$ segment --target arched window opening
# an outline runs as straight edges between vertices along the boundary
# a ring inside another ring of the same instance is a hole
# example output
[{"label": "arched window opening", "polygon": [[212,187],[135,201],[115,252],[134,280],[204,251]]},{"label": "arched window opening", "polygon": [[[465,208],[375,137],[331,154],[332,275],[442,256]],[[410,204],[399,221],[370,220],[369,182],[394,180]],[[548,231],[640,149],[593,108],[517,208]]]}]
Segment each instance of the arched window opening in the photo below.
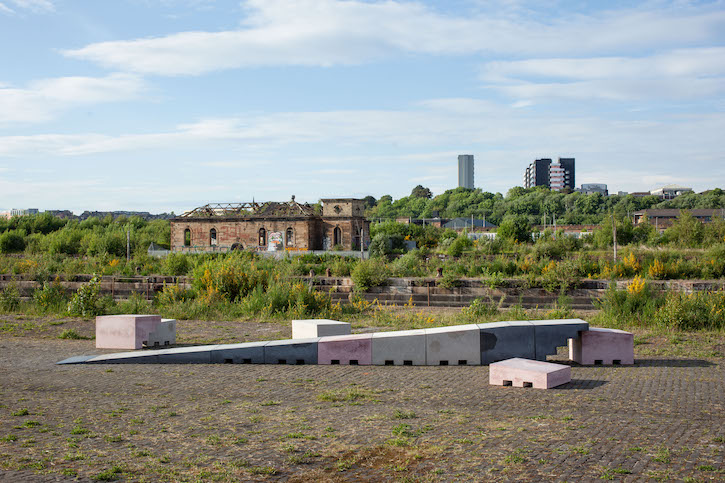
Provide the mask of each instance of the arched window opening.
[{"label": "arched window opening", "polygon": [[259,231],[259,246],[266,246],[267,244],[267,238],[266,231],[264,228],[260,228]]},{"label": "arched window opening", "polygon": [[186,228],[184,232],[184,246],[190,246],[191,244],[191,232],[189,228]]},{"label": "arched window opening", "polygon": [[293,247],[294,245],[294,232],[292,228],[291,227],[286,230],[286,246],[289,247]]},{"label": "arched window opening", "polygon": [[217,245],[217,232],[215,228],[212,228],[210,231],[210,245],[214,246]]},{"label": "arched window opening", "polygon": [[333,234],[333,246],[342,244],[342,235],[341,230],[339,227],[335,227]]}]

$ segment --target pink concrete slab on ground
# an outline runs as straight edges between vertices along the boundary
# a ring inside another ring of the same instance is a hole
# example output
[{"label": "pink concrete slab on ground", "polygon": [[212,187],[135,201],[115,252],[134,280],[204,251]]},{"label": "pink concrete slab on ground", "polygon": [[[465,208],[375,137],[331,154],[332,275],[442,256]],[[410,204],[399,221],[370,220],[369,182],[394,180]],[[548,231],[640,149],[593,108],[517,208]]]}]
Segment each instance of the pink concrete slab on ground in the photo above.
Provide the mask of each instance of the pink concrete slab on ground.
[{"label": "pink concrete slab on ground", "polygon": [[96,348],[111,349],[141,349],[144,342],[149,340],[149,334],[153,333],[161,322],[161,317],[156,315],[114,315],[112,316],[100,316],[96,318]]},{"label": "pink concrete slab on ground", "polygon": [[622,330],[599,328],[591,328],[587,331],[581,331],[578,338],[569,340],[569,356],[571,360],[583,365],[608,364],[618,364],[629,365],[634,364],[634,349],[633,334]]},{"label": "pink concrete slab on ground", "polygon": [[571,381],[571,369],[569,366],[540,361],[518,358],[506,359],[508,360],[493,363],[489,365],[489,380],[491,385],[510,385],[516,387],[530,387],[542,389],[549,389],[567,383]]},{"label": "pink concrete slab on ground", "polygon": [[351,363],[359,365],[371,365],[372,361],[372,334],[355,334],[351,335],[331,336],[320,338],[318,342],[318,364],[341,364],[346,365]]}]

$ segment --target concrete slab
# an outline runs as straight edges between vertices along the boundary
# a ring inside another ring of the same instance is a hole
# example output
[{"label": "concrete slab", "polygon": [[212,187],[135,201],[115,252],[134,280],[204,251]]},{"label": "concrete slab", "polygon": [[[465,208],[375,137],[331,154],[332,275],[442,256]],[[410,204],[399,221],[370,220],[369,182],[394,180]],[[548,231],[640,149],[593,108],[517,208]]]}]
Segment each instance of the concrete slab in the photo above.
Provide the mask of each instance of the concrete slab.
[{"label": "concrete slab", "polygon": [[318,340],[318,364],[362,365],[370,365],[372,361],[372,333],[358,334],[323,337]]},{"label": "concrete slab", "polygon": [[536,350],[536,355],[535,359],[542,361],[546,360],[547,355],[555,355],[557,352],[557,347],[568,346],[568,339],[578,337],[579,331],[586,331],[590,328],[588,322],[578,319],[556,319],[554,320],[542,320],[530,321],[534,326],[535,330]]},{"label": "concrete slab", "polygon": [[264,346],[264,360],[266,364],[291,364],[289,365],[317,364],[318,350],[317,344],[320,338],[309,338],[305,339],[292,339],[271,341]]},{"label": "concrete slab", "polygon": [[426,333],[424,329],[384,332],[372,333],[372,365],[426,365]]},{"label": "concrete slab", "polygon": [[530,387],[542,389],[549,389],[567,383],[571,381],[571,369],[569,366],[540,361],[531,360],[520,358],[513,358],[508,360],[492,363],[489,367],[489,381],[491,385],[497,385],[519,387]]},{"label": "concrete slab", "polygon": [[426,365],[480,365],[481,361],[480,336],[480,330],[476,324],[424,329],[426,333]]},{"label": "concrete slab", "polygon": [[176,342],[176,331],[177,321],[174,319],[161,319],[160,323],[156,327],[148,336],[148,342],[146,345],[149,347],[158,347],[174,345]]},{"label": "concrete slab", "polygon": [[94,358],[96,356],[90,356],[83,355],[79,356],[73,356],[63,360],[56,363],[57,365],[74,364],[80,364],[84,363],[90,359]]},{"label": "concrete slab", "polygon": [[351,328],[349,323],[326,319],[305,319],[301,320],[292,320],[292,339],[300,339],[351,334]]},{"label": "concrete slab", "polygon": [[211,363],[260,364],[264,364],[264,348],[268,343],[268,341],[255,342],[219,345],[214,349],[210,353]]},{"label": "concrete slab", "polygon": [[634,364],[634,349],[633,334],[622,330],[601,328],[591,328],[587,331],[581,331],[578,337],[569,339],[569,359],[583,365],[616,364],[629,365]]},{"label": "concrete slab", "polygon": [[126,352],[98,355],[87,361],[88,364],[159,364],[158,351],[150,350],[145,350],[143,351]]},{"label": "concrete slab", "polygon": [[481,352],[481,364],[485,365],[490,363],[518,357],[533,360],[536,356],[536,348],[535,329],[534,325],[527,321],[506,321],[480,324],[479,323]]},{"label": "concrete slab", "polygon": [[140,349],[149,341],[149,334],[153,332],[161,322],[161,317],[157,315],[113,315],[109,316],[98,316],[96,319],[96,348],[113,349]]},{"label": "concrete slab", "polygon": [[218,345],[206,345],[202,346],[195,346],[165,349],[153,351],[158,357],[158,363],[163,364],[207,364],[211,363],[211,352],[219,347]]}]

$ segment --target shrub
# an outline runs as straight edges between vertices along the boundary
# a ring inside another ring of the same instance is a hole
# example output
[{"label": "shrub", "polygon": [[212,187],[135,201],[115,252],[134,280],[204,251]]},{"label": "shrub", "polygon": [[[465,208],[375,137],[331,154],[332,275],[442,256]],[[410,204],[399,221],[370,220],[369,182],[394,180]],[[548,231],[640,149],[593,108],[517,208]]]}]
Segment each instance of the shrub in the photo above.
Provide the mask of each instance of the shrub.
[{"label": "shrub", "polygon": [[178,253],[169,253],[163,263],[163,269],[166,274],[178,276],[187,274],[190,268],[189,258],[186,254]]},{"label": "shrub", "polygon": [[11,312],[17,310],[20,305],[20,295],[16,283],[12,283],[7,285],[4,289],[0,291],[0,310],[7,312]]},{"label": "shrub", "polygon": [[25,238],[26,234],[24,230],[11,230],[13,231],[8,231],[0,235],[0,253],[7,253],[20,252],[24,250],[26,245],[25,242]]},{"label": "shrub", "polygon": [[464,316],[469,319],[475,320],[480,318],[484,318],[488,319],[493,318],[499,314],[499,307],[490,300],[486,301],[481,298],[477,298],[467,307],[463,307],[461,311]]},{"label": "shrub", "polygon": [[609,286],[603,297],[596,301],[596,305],[602,310],[602,314],[609,324],[617,326],[636,325],[645,327],[651,325],[658,308],[664,302],[663,298],[652,292],[648,284],[638,277],[630,283],[626,290],[618,290],[614,281]]},{"label": "shrub", "polygon": [[452,256],[457,257],[461,256],[463,252],[473,246],[473,242],[465,234],[458,237],[452,241],[447,251],[448,255]]},{"label": "shrub", "polygon": [[68,298],[63,287],[61,286],[58,276],[52,283],[44,282],[42,288],[35,291],[33,298],[36,305],[42,312],[61,312],[68,302]]},{"label": "shrub", "polygon": [[663,328],[683,331],[700,330],[715,330],[725,328],[725,292],[696,292],[688,294],[677,292],[669,292],[666,297],[664,305],[655,314],[655,323]]},{"label": "shrub", "polygon": [[100,303],[100,299],[99,295],[100,289],[100,279],[94,276],[88,283],[81,285],[68,304],[67,311],[69,315],[89,318],[101,314],[103,309]]},{"label": "shrub", "polygon": [[269,282],[270,275],[268,271],[259,267],[259,261],[235,252],[222,258],[209,260],[196,268],[194,274],[193,286],[201,296],[211,301],[218,297],[230,302],[239,300],[257,288],[265,289]]},{"label": "shrub", "polygon": [[119,313],[128,314],[147,314],[151,312],[151,302],[139,293],[133,292],[128,299],[119,303],[118,308]]},{"label": "shrub", "polygon": [[372,259],[360,261],[351,272],[351,277],[354,284],[355,291],[366,291],[370,288],[376,286],[384,285],[390,274],[387,264],[382,259],[370,258]]},{"label": "shrub", "polygon": [[576,264],[571,259],[558,262],[554,261],[549,262],[546,266],[542,268],[542,287],[551,292],[561,291],[565,292],[580,286],[581,280],[578,273]]}]

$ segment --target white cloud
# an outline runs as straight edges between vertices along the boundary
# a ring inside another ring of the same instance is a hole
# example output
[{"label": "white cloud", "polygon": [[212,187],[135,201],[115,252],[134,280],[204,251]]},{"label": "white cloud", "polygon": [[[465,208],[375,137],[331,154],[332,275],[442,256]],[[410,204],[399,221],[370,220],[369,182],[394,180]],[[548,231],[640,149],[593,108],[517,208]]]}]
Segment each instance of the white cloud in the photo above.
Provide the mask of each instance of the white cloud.
[{"label": "white cloud", "polygon": [[215,70],[256,66],[294,65],[317,66],[360,63],[400,53],[443,55],[476,54],[535,55],[574,55],[586,53],[611,53],[625,47],[631,50],[663,48],[710,42],[725,28],[725,12],[712,8],[678,7],[608,11],[588,15],[571,15],[557,19],[538,19],[497,12],[463,16],[444,15],[419,3],[390,1],[370,3],[359,1],[313,0],[249,0],[244,4],[248,15],[238,30],[214,32],[183,32],[161,37],[94,43],[79,49],[65,50],[64,54],[70,57],[89,60],[115,69],[161,75],[196,75]]},{"label": "white cloud", "polygon": [[84,105],[97,103],[122,101],[137,98],[140,93],[145,90],[145,82],[135,75],[116,73],[101,78],[83,77],[63,77],[40,80],[32,82],[25,88],[15,88],[5,85],[0,85],[0,124],[14,122],[35,122],[46,121],[53,118],[60,111],[79,105]]},{"label": "white cloud", "polygon": [[55,4],[50,0],[6,0],[6,3],[0,3],[0,12],[11,14],[17,13],[12,8],[8,7],[7,2],[9,1],[16,9],[27,10],[37,13],[46,13],[55,11]]},{"label": "white cloud", "polygon": [[701,98],[725,93],[725,47],[680,49],[645,57],[554,58],[488,62],[482,69],[481,78],[487,85],[515,97],[524,98],[599,98],[617,100],[637,99],[635,100],[686,98]]},{"label": "white cloud", "polygon": [[1,2],[0,3],[0,13],[12,14],[15,13],[14,10],[13,10]]}]

